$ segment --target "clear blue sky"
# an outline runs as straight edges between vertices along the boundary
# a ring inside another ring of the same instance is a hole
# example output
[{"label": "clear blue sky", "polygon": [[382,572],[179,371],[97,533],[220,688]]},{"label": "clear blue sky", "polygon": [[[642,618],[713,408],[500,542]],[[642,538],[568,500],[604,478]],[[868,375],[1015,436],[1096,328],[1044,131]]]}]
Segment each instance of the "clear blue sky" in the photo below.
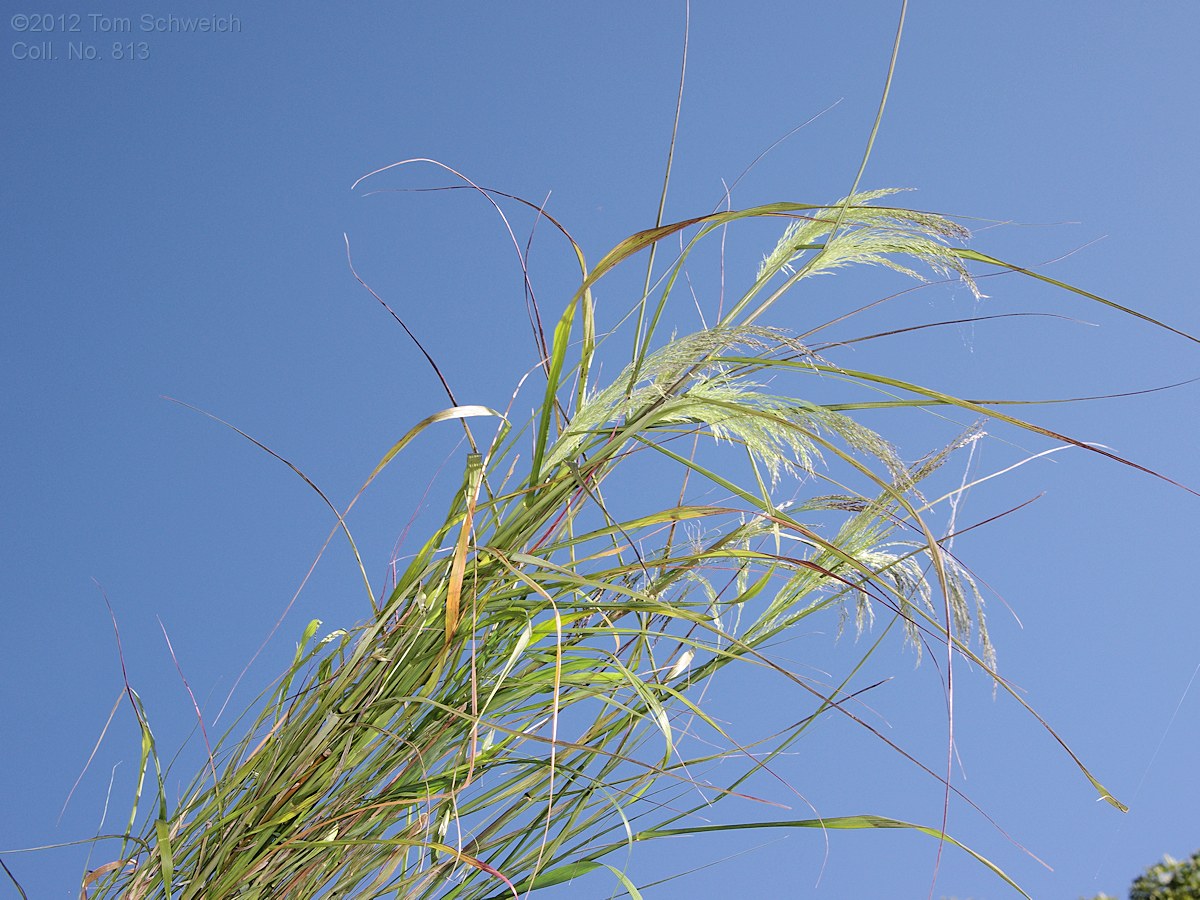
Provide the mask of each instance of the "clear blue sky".
[{"label": "clear blue sky", "polygon": [[[446,402],[419,355],[347,270],[343,232],[359,270],[429,344],[464,402],[503,405],[533,360],[515,256],[492,210],[468,193],[366,195],[349,187],[362,174],[405,157],[435,157],[488,186],[542,201],[596,260],[621,237],[653,223],[678,79],[683,3],[244,4],[242,9],[183,2],[111,3],[99,10],[50,2],[4,17],[0,207],[0,430],[0,599],[6,643],[0,658],[0,851],[85,838],[97,830],[115,766],[108,830],[119,830],[137,763],[137,733],[123,707],[60,821],[61,810],[121,690],[120,667],[98,581],[120,619],[125,660],[168,757],[189,735],[195,716],[163,640],[160,621],[208,718],[283,612],[329,528],[329,513],[292,473],[221,426],[164,399],[176,397],[235,423],[296,463],[343,503],[399,434]],[[1054,867],[1047,872],[961,803],[951,808],[950,832],[1002,864],[1037,899],[1115,893],[1165,851],[1182,857],[1200,846],[1200,687],[1184,695],[1200,656],[1195,566],[1198,499],[1126,468],[1072,450],[973,493],[961,516],[979,520],[1044,492],[1034,505],[962,540],[957,549],[988,584],[1001,669],[1132,811],[1125,817],[1101,802],[1047,733],[975,673],[958,680],[959,786],[1014,838]],[[904,199],[921,208],[1023,224],[982,229],[973,246],[1075,283],[1200,334],[1195,287],[1200,5],[1014,1],[1004,4],[912,4],[892,96],[863,185],[918,187]],[[834,201],[851,185],[879,98],[900,4],[887,0],[840,4],[696,1],[669,219],[707,212],[750,161],[792,127],[837,104],[765,158],[736,190],[733,203]],[[982,307],[933,290],[873,321],[894,324],[961,314],[1052,309],[1100,326],[1034,319],[959,330],[941,344],[909,343],[890,363],[915,379],[961,394],[1034,398],[1134,391],[1200,376],[1200,346],[1006,277],[988,281]],[[764,844],[717,867],[648,890],[650,899],[723,896],[926,897],[937,845],[915,834],[812,833],[642,849],[631,870],[639,881]],[[937,825],[941,790],[861,732],[829,726],[789,760],[788,778],[825,816],[869,812]],[[1196,385],[1130,399],[1032,410],[1031,417],[1200,488]],[[455,439],[433,435],[364,503],[353,523],[373,576],[382,580],[392,546]],[[243,684],[260,687],[276,674],[308,619],[349,627],[368,612],[343,549],[329,555]],[[890,735],[939,767],[946,734],[936,671],[896,647],[881,711]],[[32,897],[75,897],[85,856],[80,848],[2,856]],[[1013,895],[984,869],[948,849],[934,895],[981,900]],[[547,231],[531,256],[540,302],[550,310],[571,293],[569,258]],[[225,32],[178,33],[164,16],[235,16]],[[379,189],[444,184],[442,175],[416,168],[373,179]],[[826,283],[868,302],[883,282],[846,273]],[[821,315],[819,290],[779,324],[800,330]],[[985,447],[981,467],[1017,457],[998,440]],[[856,649],[825,636],[823,663]],[[753,717],[775,712],[775,698],[740,708]],[[911,456],[930,447],[897,437]]]}]

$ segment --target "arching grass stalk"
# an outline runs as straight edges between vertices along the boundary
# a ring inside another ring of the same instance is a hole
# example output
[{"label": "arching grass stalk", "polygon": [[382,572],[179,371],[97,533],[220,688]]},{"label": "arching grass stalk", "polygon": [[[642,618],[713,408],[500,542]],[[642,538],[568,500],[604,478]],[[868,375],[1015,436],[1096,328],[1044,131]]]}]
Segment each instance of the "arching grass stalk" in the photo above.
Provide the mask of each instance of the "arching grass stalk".
[{"label": "arching grass stalk", "polygon": [[[613,862],[617,851],[665,836],[747,828],[914,829],[955,844],[940,828],[860,814],[798,820],[777,809],[790,798],[769,798],[757,820],[702,823],[695,813],[716,814],[820,716],[847,717],[869,729],[853,708],[861,659],[840,685],[822,685],[771,655],[770,643],[812,616],[842,615],[897,624],[914,647],[942,645],[998,679],[977,589],[965,566],[945,551],[920,488],[956,450],[980,436],[971,427],[942,450],[912,464],[854,414],[883,407],[919,413],[933,404],[1086,448],[1084,444],[976,401],[838,364],[835,345],[822,356],[766,321],[773,307],[815,275],[859,265],[883,266],[915,278],[923,268],[975,285],[965,262],[1001,263],[958,246],[966,232],[943,216],[875,204],[892,193],[876,190],[826,206],[785,203],[720,212],[632,235],[588,270],[576,245],[583,280],[554,330],[542,401],[526,429],[483,407],[457,407],[427,418],[388,451],[367,483],[438,420],[494,417],[496,438],[465,459],[462,485],[445,514],[368,622],[318,639],[315,621],[305,631],[295,658],[253,720],[235,725],[174,807],[162,795],[141,834],[125,834],[118,860],[88,877],[88,898],[511,898],[604,868],[634,897],[638,889]],[[790,222],[738,301],[712,326],[668,340],[656,335],[690,254],[717,228],[767,216]],[[630,364],[611,381],[600,381],[592,289],[601,278],[659,240],[690,234],[646,317],[638,322]],[[812,705],[808,715],[752,742],[705,711],[704,689],[730,665],[755,666]],[[854,386],[890,392],[863,404],[848,398]],[[934,779],[942,776],[879,736]],[[1120,805],[1080,763],[1102,798]],[[998,866],[966,850],[1019,891]]]}]

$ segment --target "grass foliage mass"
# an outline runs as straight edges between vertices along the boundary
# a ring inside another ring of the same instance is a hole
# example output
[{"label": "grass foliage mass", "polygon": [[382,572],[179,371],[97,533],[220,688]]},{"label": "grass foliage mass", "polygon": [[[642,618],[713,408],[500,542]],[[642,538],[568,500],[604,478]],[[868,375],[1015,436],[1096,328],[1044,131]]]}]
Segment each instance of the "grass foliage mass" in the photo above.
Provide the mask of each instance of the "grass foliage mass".
[{"label": "grass foliage mass", "polygon": [[[964,247],[967,230],[946,217],[893,205],[894,191],[856,189],[828,206],[786,202],[715,212],[633,233],[594,264],[554,219],[579,263],[579,286],[545,332],[535,316],[535,365],[504,412],[451,399],[387,450],[363,490],[429,428],[463,428],[462,480],[438,525],[383,591],[371,583],[357,551],[373,615],[355,628],[321,635],[317,621],[305,628],[291,666],[214,748],[194,780],[171,802],[145,709],[128,689],[143,730],[141,781],[125,833],[82,885],[87,898],[439,898],[501,900],[598,872],[635,899],[642,895],[622,867],[623,851],[663,837],[742,829],[914,829],[956,848],[943,823],[914,824],[874,815],[791,819],[778,814],[790,797],[762,797],[760,818],[721,818],[725,800],[748,798],[751,784],[825,716],[873,727],[856,712],[854,675],[880,644],[873,640],[841,680],[823,684],[771,648],[814,616],[893,634],[938,661],[951,699],[954,662],[968,661],[1024,706],[997,671],[977,583],[948,548],[945,511],[967,486],[926,491],[939,466],[981,437],[983,420],[1126,461],[1005,412],[1001,402],[977,402],[849,364],[849,340],[823,344],[817,317],[805,332],[783,330],[772,314],[786,297],[792,323],[818,308],[797,301],[819,276],[878,266],[910,279],[956,281],[978,295],[975,271],[1020,273],[1145,320],[1139,313]],[[700,298],[702,325],[688,333],[671,333],[692,301],[686,269],[699,249],[719,246],[729,230],[757,221],[778,224],[781,236],[737,295]],[[705,693],[732,666],[753,667],[810,704],[805,716],[751,742],[706,710]],[[962,420],[961,431],[942,449],[910,462],[866,422],[878,411]],[[645,286],[616,327],[599,326],[595,290],[611,273],[644,264]],[[917,768],[941,781],[949,804],[951,771],[934,771],[875,731]],[[347,513],[325,498],[353,548]],[[1100,797],[1121,806],[1072,754]],[[962,846],[1005,882],[1020,891],[998,866]],[[518,202],[467,183],[494,203]],[[901,321],[889,335],[918,328]]]}]

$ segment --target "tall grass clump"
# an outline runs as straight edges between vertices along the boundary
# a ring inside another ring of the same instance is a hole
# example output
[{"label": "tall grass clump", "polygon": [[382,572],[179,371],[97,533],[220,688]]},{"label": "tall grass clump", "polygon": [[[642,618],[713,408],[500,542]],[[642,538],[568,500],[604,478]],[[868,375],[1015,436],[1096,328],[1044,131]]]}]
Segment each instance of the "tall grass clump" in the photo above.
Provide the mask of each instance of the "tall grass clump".
[{"label": "tall grass clump", "polygon": [[[519,394],[540,397],[530,418],[457,402],[416,425],[385,453],[364,488],[428,427],[465,428],[461,483],[437,526],[358,627],[321,636],[315,621],[305,629],[291,667],[226,737],[173,806],[158,774],[149,816],[135,808],[114,860],[87,875],[83,895],[90,898],[512,898],[601,869],[635,898],[638,889],[614,860],[618,851],[665,836],[752,827],[845,829],[912,828],[953,846],[942,823],[911,824],[873,815],[722,820],[718,810],[821,717],[857,718],[849,682],[822,684],[771,654],[771,643],[814,616],[897,623],[912,646],[937,653],[948,677],[956,659],[969,661],[1009,691],[997,672],[975,583],[930,518],[955,492],[930,501],[921,487],[954,452],[980,437],[973,420],[984,417],[1072,444],[1084,445],[979,403],[844,364],[838,344],[824,347],[772,324],[771,312],[820,274],[874,264],[913,278],[950,277],[977,291],[968,263],[1013,268],[962,246],[965,229],[945,217],[889,205],[892,193],[874,190],[825,206],[785,203],[719,212],[633,234],[590,268],[574,241],[582,279],[546,340],[544,357]],[[761,219],[781,222],[782,234],[736,299],[692,333],[661,333],[690,256],[722,229]],[[805,717],[746,747],[735,728],[706,712],[704,690],[730,666],[754,666],[811,701]],[[910,462],[863,420],[862,411],[888,408],[920,414],[934,407],[966,413],[967,429],[940,451]],[[600,334],[593,290],[605,276],[669,239],[677,242],[672,263],[631,305],[624,328]],[[144,781],[159,765],[141,706]],[[599,363],[624,355],[618,374],[605,378]],[[857,390],[866,400],[813,400]],[[1102,798],[1120,805],[1080,763]],[[962,847],[1014,887],[999,867]]]},{"label": "tall grass clump", "polygon": [[[506,411],[450,399],[395,441],[344,510],[325,498],[358,561],[372,615],[357,627],[321,635],[318,621],[304,629],[291,666],[213,749],[192,782],[170,803],[145,710],[129,688],[144,740],[137,798],[117,849],[83,880],[86,898],[441,898],[502,900],[598,872],[633,897],[641,897],[619,855],[655,838],[752,828],[911,829],[973,856],[1019,893],[1003,870],[948,835],[946,820],[911,824],[871,813],[794,819],[780,812],[795,796],[768,799],[759,817],[721,816],[733,800],[753,799],[762,776],[822,718],[851,719],[941,784],[947,808],[954,792],[948,758],[938,772],[874,730],[858,713],[856,673],[881,644],[873,642],[839,679],[821,680],[772,649],[791,632],[820,619],[895,632],[941,666],[952,747],[954,663],[967,661],[1023,706],[1026,702],[998,673],[975,578],[951,551],[945,515],[968,485],[944,490],[934,476],[953,454],[980,439],[983,419],[1139,467],[1108,452],[1004,412],[1002,401],[975,401],[850,364],[849,346],[884,333],[826,343],[813,278],[869,265],[908,279],[957,281],[976,294],[980,271],[1020,273],[1167,329],[1142,314],[965,247],[967,230],[947,217],[894,205],[895,191],[856,189],[827,205],[786,202],[710,213],[633,233],[592,265],[566,230],[531,203],[566,238],[579,267],[579,285],[547,332],[535,316],[536,352]],[[345,517],[362,492],[427,429],[463,428],[462,478],[436,527],[381,591],[369,578]],[[712,713],[705,694],[729,667],[753,668],[808,702],[805,713],[755,737]],[[753,222],[777,224],[779,236],[736,293],[692,296],[688,265],[732,231]],[[944,447],[912,461],[866,422],[880,410],[962,421]],[[644,264],[644,288],[623,294],[612,274]],[[1059,740],[1102,799],[1124,808]],[[463,181],[494,204],[523,201]],[[701,325],[678,330],[695,303]],[[608,291],[602,311],[594,293],[602,281]],[[918,328],[901,320],[886,335]],[[143,810],[147,780],[154,807]]]}]

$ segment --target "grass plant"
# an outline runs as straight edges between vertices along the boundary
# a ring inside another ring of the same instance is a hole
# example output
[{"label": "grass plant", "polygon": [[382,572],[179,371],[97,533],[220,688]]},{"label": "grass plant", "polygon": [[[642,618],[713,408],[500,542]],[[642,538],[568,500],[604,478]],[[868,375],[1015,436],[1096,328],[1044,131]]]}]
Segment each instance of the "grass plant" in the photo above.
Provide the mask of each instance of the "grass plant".
[{"label": "grass plant", "polygon": [[[642,896],[617,860],[621,851],[663,837],[742,829],[914,829],[973,856],[1016,892],[1021,890],[995,863],[956,843],[943,822],[908,823],[872,814],[790,819],[773,799],[758,819],[722,820],[718,811],[826,716],[873,728],[856,710],[857,671],[881,644],[875,640],[834,684],[822,683],[772,653],[773,642],[817,616],[902,634],[911,646],[936,656],[952,700],[955,661],[966,660],[1024,705],[996,669],[979,591],[937,517],[966,487],[924,494],[940,466],[980,437],[983,419],[1127,463],[1119,457],[1011,414],[1001,401],[973,401],[847,363],[849,341],[824,342],[819,315],[799,333],[781,329],[772,314],[823,276],[869,265],[912,279],[956,280],[976,292],[978,270],[1016,272],[1145,319],[1104,299],[966,248],[967,231],[951,218],[894,205],[895,192],[856,189],[843,199],[823,204],[785,202],[709,213],[633,233],[591,266],[573,239],[581,283],[547,334],[535,328],[535,367],[504,412],[451,399],[386,450],[362,491],[430,427],[464,428],[461,484],[434,530],[382,593],[358,561],[373,615],[353,629],[321,635],[317,621],[304,628],[292,665],[215,747],[177,803],[169,802],[147,716],[132,686],[128,692],[144,731],[139,797],[109,862],[86,875],[82,896],[90,898],[505,898],[606,871],[619,892]],[[731,230],[753,221],[777,222],[781,236],[727,306],[708,305],[702,328],[671,334],[689,263]],[[753,666],[809,700],[808,714],[751,743],[706,710],[705,690],[731,666]],[[966,419],[962,431],[936,452],[911,462],[865,422],[880,408],[924,416],[934,410]],[[599,326],[595,291],[611,273],[648,261],[645,287],[617,328]],[[876,732],[879,738],[957,795],[948,768],[939,772]],[[1107,803],[1121,805],[1072,753],[1080,771]],[[348,512],[326,499],[352,548]],[[513,413],[534,396],[532,416]],[[514,199],[479,189],[493,203]],[[152,810],[140,799],[149,781]]]},{"label": "grass plant", "polygon": [[[976,585],[928,519],[937,502],[922,497],[921,485],[955,452],[980,436],[974,427],[927,458],[909,464],[855,413],[865,409],[950,407],[1084,446],[986,405],[839,364],[835,353],[766,324],[771,307],[817,274],[858,265],[882,265],[918,279],[920,268],[975,284],[965,262],[991,259],[959,247],[965,230],[944,217],[880,204],[890,193],[875,190],[824,207],[785,203],[709,215],[635,234],[590,268],[556,324],[541,371],[547,386],[529,422],[479,406],[456,404],[417,424],[384,455],[364,488],[428,427],[458,419],[471,437],[459,490],[434,531],[362,625],[318,638],[318,622],[305,629],[293,663],[249,724],[231,730],[173,810],[158,776],[156,808],[144,833],[135,836],[136,807],[118,859],[87,876],[87,897],[310,897],[501,898],[606,869],[632,897],[639,891],[609,859],[619,850],[654,838],[730,828],[913,828],[953,845],[938,823],[918,825],[870,815],[697,824],[696,814],[732,796],[824,715],[855,718],[850,682],[822,686],[771,656],[769,643],[814,615],[898,622],[912,645],[968,660],[1009,689],[996,670]],[[744,293],[708,327],[666,339],[656,331],[692,251],[721,228],[764,216],[787,224]],[[703,687],[730,665],[758,666],[812,698],[811,714],[750,749],[704,709]],[[600,348],[592,290],[606,273],[677,233],[689,236],[655,292],[640,298],[633,319],[640,324],[623,372],[605,383],[595,376]],[[806,400],[805,381],[874,390],[869,402],[820,403]],[[670,503],[639,486],[640,471],[676,473]],[[143,776],[158,759],[146,724]],[[722,499],[699,504],[688,498],[711,487]],[[1120,805],[1081,764],[1103,799]],[[491,438],[480,438],[480,420],[491,420]],[[1011,884],[998,865],[972,854]]]}]

